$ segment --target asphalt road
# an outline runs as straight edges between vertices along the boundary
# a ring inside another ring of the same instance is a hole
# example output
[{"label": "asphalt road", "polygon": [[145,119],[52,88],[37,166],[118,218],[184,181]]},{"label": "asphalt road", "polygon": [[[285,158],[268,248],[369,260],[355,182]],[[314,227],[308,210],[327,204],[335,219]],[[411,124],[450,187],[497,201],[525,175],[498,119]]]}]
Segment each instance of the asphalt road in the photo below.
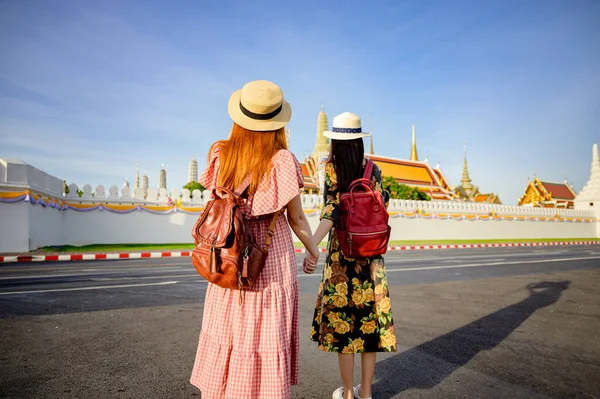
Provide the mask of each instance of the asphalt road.
[{"label": "asphalt road", "polygon": [[[400,352],[378,357],[374,398],[600,398],[600,246],[566,246],[389,252],[386,259]],[[206,286],[186,258],[163,258],[132,261],[107,261],[0,265],[0,329],[2,333],[0,367],[0,397],[39,398],[170,398],[199,397],[198,391],[187,383],[194,355]],[[321,352],[307,339],[320,275],[303,275],[299,255],[300,304],[302,336],[300,386],[294,387],[293,398],[326,398],[339,384],[335,356]]]}]

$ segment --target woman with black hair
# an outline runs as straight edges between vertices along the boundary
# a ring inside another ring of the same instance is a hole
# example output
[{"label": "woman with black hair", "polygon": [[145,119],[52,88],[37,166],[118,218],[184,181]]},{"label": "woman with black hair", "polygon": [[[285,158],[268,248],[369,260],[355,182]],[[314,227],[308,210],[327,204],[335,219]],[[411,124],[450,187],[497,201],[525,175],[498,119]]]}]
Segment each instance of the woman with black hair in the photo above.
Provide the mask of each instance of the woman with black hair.
[{"label": "woman with black hair", "polygon": [[[362,138],[371,134],[362,132],[360,117],[347,112],[334,117],[332,130],[323,133],[331,139],[331,153],[325,168],[324,205],[321,214],[321,221],[314,235],[317,245],[329,233],[327,252],[322,279],[320,284],[310,339],[319,343],[319,348],[324,351],[338,353],[338,359],[343,386],[333,392],[332,399],[370,399],[377,352],[396,352],[396,340],[383,256],[360,258],[344,257],[335,230],[340,224],[340,195],[346,192],[352,181],[363,177],[366,163]],[[374,164],[370,178],[374,189],[382,193],[387,204],[389,196],[382,187],[382,176],[379,168]],[[362,375],[361,384],[353,387],[354,356],[357,352],[361,354]]]}]

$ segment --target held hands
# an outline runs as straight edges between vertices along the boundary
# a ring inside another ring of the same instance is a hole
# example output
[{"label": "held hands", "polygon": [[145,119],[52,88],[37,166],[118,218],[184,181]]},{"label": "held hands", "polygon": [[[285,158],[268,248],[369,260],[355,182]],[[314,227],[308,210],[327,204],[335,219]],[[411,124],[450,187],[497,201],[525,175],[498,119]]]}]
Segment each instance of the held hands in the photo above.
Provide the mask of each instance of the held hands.
[{"label": "held hands", "polygon": [[319,256],[319,252],[317,250],[316,254],[308,253],[307,254],[303,261],[303,271],[307,274],[312,274],[316,269]]}]

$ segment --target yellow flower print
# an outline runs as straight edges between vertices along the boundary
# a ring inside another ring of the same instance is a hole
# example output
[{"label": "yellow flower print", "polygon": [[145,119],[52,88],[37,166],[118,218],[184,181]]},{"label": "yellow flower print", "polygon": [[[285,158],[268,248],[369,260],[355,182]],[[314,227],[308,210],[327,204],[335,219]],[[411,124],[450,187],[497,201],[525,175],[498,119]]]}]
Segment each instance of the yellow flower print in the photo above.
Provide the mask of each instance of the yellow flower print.
[{"label": "yellow flower print", "polygon": [[334,262],[339,262],[340,252],[333,252],[331,255],[331,261]]},{"label": "yellow flower print", "polygon": [[364,341],[362,338],[358,338],[354,340],[353,341],[353,345],[356,352],[363,352],[364,350]]},{"label": "yellow flower print", "polygon": [[329,302],[329,296],[325,295],[324,297],[323,295],[322,302],[322,306],[324,306],[328,304]]},{"label": "yellow flower print", "polygon": [[334,165],[331,163],[327,163],[325,169],[326,174],[328,175],[329,179],[332,184],[337,184],[337,176],[336,174]]},{"label": "yellow flower print", "polygon": [[382,330],[380,337],[380,346],[388,349],[395,348],[396,344],[396,337],[394,333],[394,332],[386,330]]},{"label": "yellow flower print", "polygon": [[348,300],[346,295],[338,294],[340,293],[335,293],[332,298],[332,303],[333,303],[335,307],[339,307],[340,308],[345,306],[348,304]]},{"label": "yellow flower print", "polygon": [[325,266],[324,271],[324,280],[329,280],[331,278],[332,274],[332,268],[329,266]]},{"label": "yellow flower print", "polygon": [[311,327],[311,331],[310,335],[311,339],[316,335],[316,331],[314,327],[314,326]]},{"label": "yellow flower print", "polygon": [[354,340],[350,340],[350,344],[344,347],[342,351],[342,353],[347,354],[355,353],[364,352],[364,340],[360,338],[358,338]]},{"label": "yellow flower print", "polygon": [[365,290],[363,295],[364,299],[365,304],[366,303],[374,301],[375,298],[374,297],[373,289],[371,288],[369,288]]},{"label": "yellow flower print", "polygon": [[360,331],[365,334],[371,334],[375,332],[377,327],[376,321],[375,320],[371,320],[369,321],[363,322],[361,328],[360,326]]},{"label": "yellow flower print", "polygon": [[333,212],[334,208],[332,204],[327,204],[327,205],[323,207],[322,214],[325,215],[329,215]]},{"label": "yellow flower print", "polygon": [[384,297],[378,304],[381,311],[386,314],[390,312],[391,308],[391,305],[389,297]]},{"label": "yellow flower print", "polygon": [[353,301],[355,305],[361,305],[364,301],[364,295],[363,290],[359,289],[357,290],[355,290],[352,294],[352,301]]},{"label": "yellow flower print", "polygon": [[334,338],[332,334],[331,333],[327,333],[324,338],[325,342],[330,343],[328,344],[333,344],[334,342]]},{"label": "yellow flower print", "polygon": [[[378,295],[378,296],[383,294],[384,292],[384,288],[382,284],[378,284],[375,288],[375,294]],[[320,288],[321,290],[321,287]]]},{"label": "yellow flower print", "polygon": [[348,293],[348,287],[346,282],[342,283],[337,284],[335,288],[337,293],[345,295],[349,294]]},{"label": "yellow flower print", "polygon": [[329,312],[327,315],[327,317],[330,323],[332,323],[340,319],[340,317],[339,313],[335,312]]},{"label": "yellow flower print", "polygon": [[335,332],[339,334],[345,334],[349,332],[350,330],[350,326],[348,322],[339,318],[331,322],[333,328],[334,327],[335,328]]},{"label": "yellow flower print", "polygon": [[352,279],[352,282],[353,286],[357,287],[358,285],[358,287],[362,286],[362,285],[359,279],[355,277],[355,278]]}]

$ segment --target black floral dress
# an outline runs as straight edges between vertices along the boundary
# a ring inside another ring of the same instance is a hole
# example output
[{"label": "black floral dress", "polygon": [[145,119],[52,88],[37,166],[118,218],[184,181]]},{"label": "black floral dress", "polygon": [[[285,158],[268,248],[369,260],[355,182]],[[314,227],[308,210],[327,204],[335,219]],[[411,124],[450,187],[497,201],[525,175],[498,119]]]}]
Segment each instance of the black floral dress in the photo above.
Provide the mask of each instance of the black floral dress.
[{"label": "black floral dress", "polygon": [[[337,186],[337,178],[333,164],[327,163],[325,169],[325,183],[324,204],[320,217],[334,221],[334,227],[330,232],[324,269],[317,300],[311,332],[311,340],[318,342],[321,350],[329,352],[344,353],[379,352],[396,352],[396,339],[383,256],[351,259],[343,256],[335,231],[335,227],[339,222],[339,205],[340,193]],[[382,187],[382,178],[380,169],[375,164],[371,178],[374,189],[382,192],[387,205],[389,195]]]}]

